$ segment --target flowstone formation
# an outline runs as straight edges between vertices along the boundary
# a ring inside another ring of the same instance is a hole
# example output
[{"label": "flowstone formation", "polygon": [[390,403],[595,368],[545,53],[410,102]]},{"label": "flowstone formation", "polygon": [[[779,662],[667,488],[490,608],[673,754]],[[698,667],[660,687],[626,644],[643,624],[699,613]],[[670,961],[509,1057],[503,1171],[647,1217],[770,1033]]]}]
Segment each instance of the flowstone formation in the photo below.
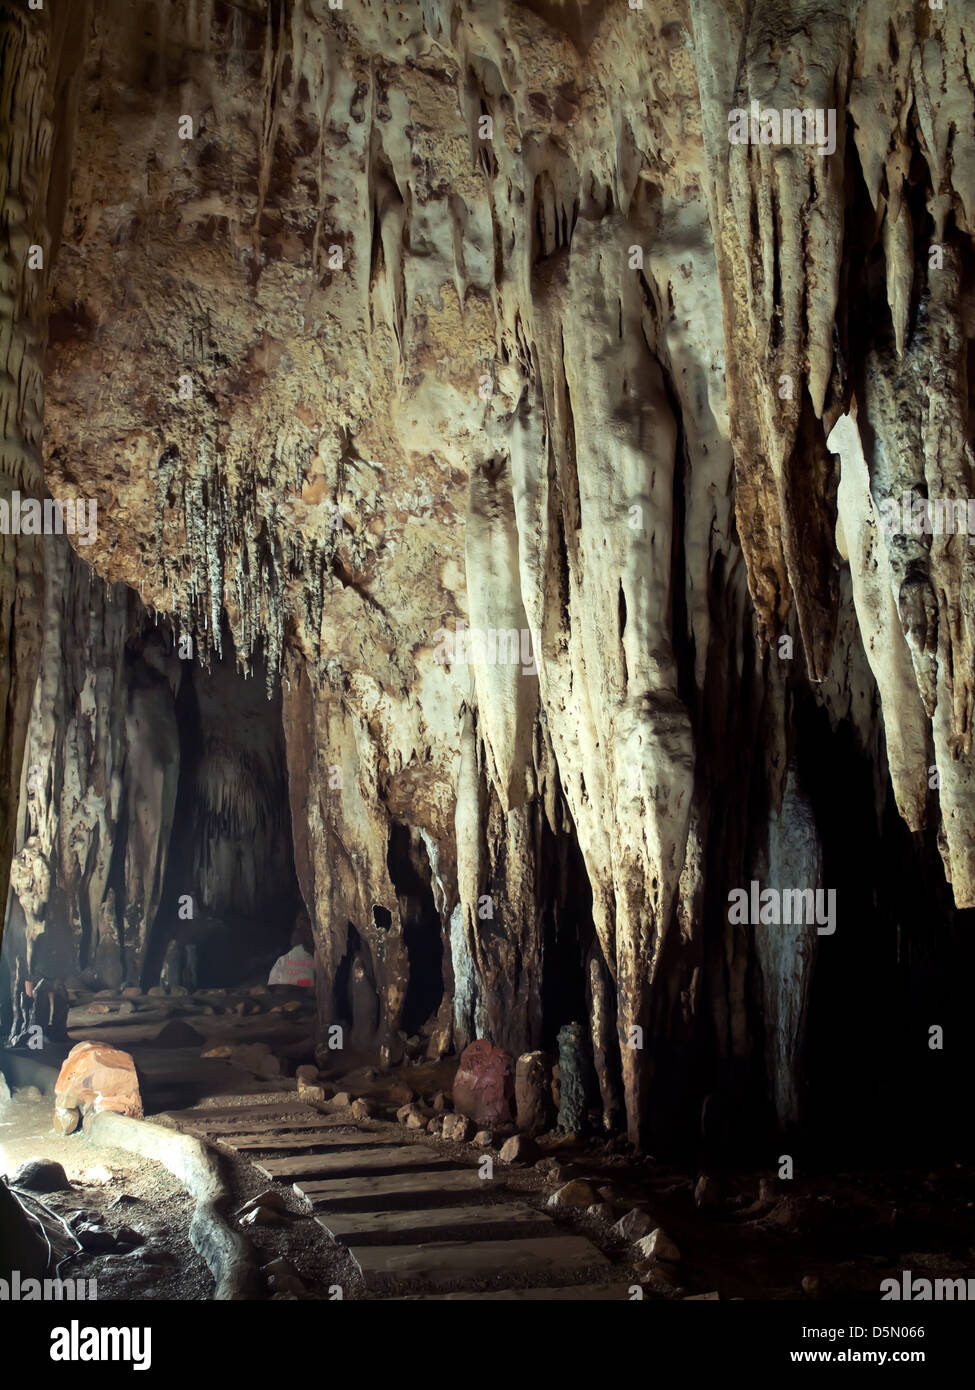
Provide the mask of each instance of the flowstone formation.
[{"label": "flowstone formation", "polygon": [[[6,492],[98,503],[96,536],[2,535],[2,870],[12,855],[9,921],[23,978],[88,972],[106,984],[151,983],[166,951],[179,895],[203,893],[215,918],[251,835],[266,867],[233,911],[248,922],[269,911],[258,890],[308,915],[315,940],[320,1028],[341,1019],[386,1062],[399,1060],[421,1014],[431,1056],[484,1039],[515,1054],[556,1047],[560,1028],[580,1023],[602,1122],[631,1136],[740,1134],[758,1117],[790,1128],[827,1108],[871,1126],[910,1074],[923,1107],[962,1077],[960,1053],[932,1079],[925,1028],[966,1019],[950,980],[970,959],[964,910],[975,907],[972,552],[967,533],[891,525],[891,499],[966,499],[973,488],[969,398],[975,202],[971,13],[954,0],[688,0],[487,0],[483,3],[175,0],[167,6],[100,0],[33,8],[2,3],[2,463]],[[206,725],[207,698],[181,723],[180,690],[233,667],[270,699],[241,744]],[[836,890],[836,928],[729,921],[729,894],[755,881],[782,894]],[[187,822],[223,845],[201,864],[172,837]],[[201,767],[198,798],[180,770]]]}]

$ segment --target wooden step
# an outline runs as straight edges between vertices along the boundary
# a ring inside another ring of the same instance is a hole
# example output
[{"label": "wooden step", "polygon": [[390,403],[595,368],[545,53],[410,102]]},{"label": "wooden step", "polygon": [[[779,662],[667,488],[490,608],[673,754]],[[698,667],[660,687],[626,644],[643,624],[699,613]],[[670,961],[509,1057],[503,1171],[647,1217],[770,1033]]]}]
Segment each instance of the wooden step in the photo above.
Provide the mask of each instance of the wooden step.
[{"label": "wooden step", "polygon": [[446,1169],[434,1172],[402,1172],[395,1174],[326,1179],[304,1178],[294,1183],[294,1189],[309,1199],[315,1206],[328,1205],[329,1209],[376,1210],[408,1205],[412,1208],[435,1207],[456,1204],[456,1192],[484,1192],[486,1183],[490,1182],[494,1192],[505,1184],[505,1178],[481,1179],[474,1168]]},{"label": "wooden step", "polygon": [[499,1301],[531,1300],[536,1301],[628,1301],[632,1299],[632,1289],[639,1286],[635,1280],[633,1285],[603,1285],[583,1284],[560,1287],[509,1289],[487,1292],[456,1291],[444,1294],[399,1295],[394,1301],[463,1301],[484,1299]]},{"label": "wooden step", "polygon": [[[486,1239],[504,1238],[506,1230],[528,1226],[551,1227],[553,1223],[547,1216],[521,1203],[485,1202],[422,1210],[394,1210],[337,1212],[331,1210],[317,1215],[315,1219],[338,1243],[347,1244],[360,1242],[379,1243],[386,1239],[393,1244],[396,1238],[412,1236],[415,1241],[430,1233],[449,1230],[458,1232],[484,1230]],[[498,1234],[494,1234],[491,1227],[496,1227]]]},{"label": "wooden step", "polygon": [[169,1110],[164,1113],[181,1126],[207,1127],[246,1122],[249,1127],[262,1127],[268,1125],[281,1124],[282,1120],[328,1123],[328,1118],[313,1108],[298,1102],[292,1098],[286,1098],[282,1102],[230,1107],[216,1107],[210,1109]]},{"label": "wooden step", "polygon": [[181,1121],[181,1128],[194,1132],[224,1136],[249,1133],[257,1134],[317,1129],[328,1129],[333,1130],[354,1128],[346,1121],[344,1125],[339,1120],[314,1112],[281,1113],[268,1120],[258,1120],[248,1116],[233,1120],[219,1120],[211,1122]]},{"label": "wooden step", "polygon": [[241,1152],[284,1149],[306,1150],[310,1151],[317,1147],[326,1147],[330,1150],[336,1149],[355,1150],[388,1147],[402,1144],[399,1136],[388,1136],[357,1131],[338,1133],[331,1130],[309,1129],[300,1131],[274,1131],[225,1135],[213,1133],[212,1137]]},{"label": "wooden step", "polygon": [[370,1289],[390,1279],[437,1287],[457,1281],[490,1279],[500,1274],[548,1277],[609,1266],[605,1256],[586,1238],[575,1235],[560,1235],[553,1223],[552,1235],[494,1241],[435,1241],[414,1245],[352,1245],[348,1247]]},{"label": "wooden step", "polygon": [[280,1181],[307,1176],[354,1176],[359,1173],[379,1171],[394,1174],[404,1168],[433,1169],[457,1166],[456,1161],[439,1155],[425,1146],[380,1145],[362,1150],[348,1149],[332,1152],[253,1160],[255,1168],[265,1176]]}]

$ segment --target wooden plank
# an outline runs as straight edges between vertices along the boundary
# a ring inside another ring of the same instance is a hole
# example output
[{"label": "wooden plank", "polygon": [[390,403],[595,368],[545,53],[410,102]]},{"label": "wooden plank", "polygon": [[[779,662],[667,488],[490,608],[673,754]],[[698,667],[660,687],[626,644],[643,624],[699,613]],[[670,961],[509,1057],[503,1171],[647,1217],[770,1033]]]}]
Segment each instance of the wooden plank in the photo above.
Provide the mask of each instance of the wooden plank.
[{"label": "wooden plank", "polygon": [[337,1121],[321,1115],[313,1116],[282,1114],[266,1121],[244,1117],[238,1120],[217,1121],[206,1124],[183,1122],[182,1127],[195,1132],[222,1135],[272,1133],[282,1131],[293,1132],[301,1130],[352,1128],[347,1121],[344,1126]]},{"label": "wooden plank", "polygon": [[441,1286],[459,1279],[472,1280],[512,1274],[549,1277],[608,1265],[606,1258],[589,1240],[581,1236],[554,1234],[557,1229],[554,1225],[552,1235],[499,1241],[436,1241],[414,1245],[352,1245],[348,1247],[369,1288],[386,1279],[418,1281],[426,1286]]},{"label": "wooden plank", "polygon": [[326,1179],[304,1178],[294,1183],[295,1190],[316,1205],[342,1204],[360,1210],[391,1206],[397,1202],[409,1202],[411,1207],[422,1206],[434,1207],[449,1204],[457,1192],[483,1192],[485,1182],[491,1182],[495,1191],[505,1183],[503,1178],[481,1179],[474,1167],[436,1172],[403,1172],[395,1174]]},{"label": "wooden plank", "polygon": [[471,1204],[425,1209],[336,1212],[331,1210],[317,1214],[315,1220],[339,1242],[346,1244],[369,1238],[411,1234],[416,1238],[435,1231],[473,1231],[497,1226],[498,1236],[492,1231],[486,1238],[503,1238],[507,1229],[527,1226],[552,1226],[551,1218],[521,1203],[486,1203]]},{"label": "wooden plank", "polygon": [[254,1160],[254,1166],[266,1177],[281,1180],[306,1176],[354,1176],[360,1172],[383,1171],[392,1174],[404,1168],[433,1169],[456,1166],[455,1160],[441,1156],[422,1145],[402,1146],[391,1145],[362,1150],[344,1150],[314,1154]]},{"label": "wooden plank", "polygon": [[281,1114],[287,1118],[316,1120],[320,1123],[326,1118],[313,1108],[290,1098],[277,1103],[264,1103],[207,1109],[169,1110],[164,1113],[179,1124],[207,1125],[244,1120],[262,1123],[270,1122]]},{"label": "wooden plank", "polygon": [[465,1301],[482,1299],[500,1301],[530,1300],[539,1301],[627,1301],[631,1298],[630,1285],[604,1285],[581,1284],[571,1286],[559,1287],[512,1289],[488,1292],[455,1291],[447,1294],[431,1294],[407,1296],[385,1301]]},{"label": "wooden plank", "polygon": [[331,1150],[340,1149],[355,1150],[394,1146],[402,1143],[398,1136],[388,1136],[355,1131],[344,1134],[328,1130],[307,1129],[298,1132],[236,1133],[228,1135],[213,1133],[210,1138],[224,1142],[236,1150],[243,1152],[281,1149],[306,1150],[310,1151],[316,1147],[326,1147]]}]

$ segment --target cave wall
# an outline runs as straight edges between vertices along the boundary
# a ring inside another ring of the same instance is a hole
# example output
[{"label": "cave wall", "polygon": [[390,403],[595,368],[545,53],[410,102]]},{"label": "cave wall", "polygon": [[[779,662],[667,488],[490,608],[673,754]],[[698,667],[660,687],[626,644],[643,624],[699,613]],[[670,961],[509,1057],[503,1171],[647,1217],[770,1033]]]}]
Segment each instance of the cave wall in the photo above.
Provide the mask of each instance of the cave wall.
[{"label": "cave wall", "polygon": [[71,978],[87,971],[104,987],[138,982],[149,931],[157,908],[173,814],[180,759],[171,682],[179,680],[173,655],[167,672],[162,641],[146,644],[147,659],[134,660],[127,644],[140,625],[136,595],[122,585],[106,587],[64,541],[45,546],[45,597],[42,645],[24,762],[18,831],[11,873],[10,913],[24,927],[26,978]]},{"label": "cave wall", "polygon": [[95,989],[158,984],[172,942],[177,947],[170,984],[199,956],[200,983],[225,984],[266,968],[286,948],[301,902],[295,875],[288,806],[280,691],[269,701],[263,677],[244,678],[231,662],[200,663],[194,646],[146,611],[134,590],[102,581],[62,537],[45,537],[42,638],[24,756],[6,919],[5,955],[15,1020],[24,1021],[23,983],[57,979]]},{"label": "cave wall", "polygon": [[[354,973],[369,1036],[390,1060],[399,1055],[410,951],[388,854],[393,825],[408,824],[427,845],[447,999],[430,1029],[434,1053],[484,1033],[514,1050],[538,1044],[565,1020],[545,983],[556,918],[577,962],[607,1120],[616,1113],[618,1076],[630,1137],[691,1126],[708,1094],[797,1120],[809,990],[826,950],[846,951],[851,918],[815,953],[728,922],[728,890],[785,874],[828,887],[832,829],[800,783],[812,725],[796,711],[807,700],[858,762],[865,877],[887,872],[888,782],[921,863],[940,853],[956,910],[972,907],[970,548],[964,537],[890,537],[878,523],[881,498],[911,484],[941,497],[971,491],[968,344],[971,333],[972,97],[963,6],[713,1],[531,5],[495,0],[461,12],[444,3],[150,4],[95,0],[74,53],[79,129],[59,142],[60,247],[49,302],[43,473],[54,494],[98,497],[99,535],[83,556],[108,584],[125,584],[219,656],[224,622],[244,666],[263,643],[270,688],[280,671],[295,865],[321,962],[320,1019],[335,1018],[337,973]],[[761,105],[835,108],[836,152],[728,143],[728,109]],[[17,61],[55,104],[65,78],[17,5]],[[458,624],[518,636],[518,660],[459,660]],[[589,884],[582,919],[569,924],[565,865],[577,852]],[[17,331],[44,338],[38,302],[10,310]],[[887,921],[890,942],[924,924]]]}]

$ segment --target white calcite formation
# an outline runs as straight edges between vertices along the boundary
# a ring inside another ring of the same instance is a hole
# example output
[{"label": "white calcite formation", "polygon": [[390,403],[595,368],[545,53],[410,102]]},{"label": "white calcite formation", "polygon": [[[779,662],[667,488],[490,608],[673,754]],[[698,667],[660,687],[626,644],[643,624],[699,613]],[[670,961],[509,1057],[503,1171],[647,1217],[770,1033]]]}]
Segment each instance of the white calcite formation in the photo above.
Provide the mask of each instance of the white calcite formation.
[{"label": "white calcite formation", "polygon": [[[12,486],[97,499],[98,539],[1,537],[4,748],[0,795],[22,940],[54,946],[53,906],[72,925],[63,972],[95,965],[102,922],[125,979],[142,969],[159,898],[175,799],[168,647],[152,697],[140,696],[122,654],[154,619],[217,658],[224,647],[281,693],[295,871],[316,939],[321,1023],[337,1015],[334,982],[343,965],[376,1001],[375,1039],[394,1060],[415,965],[389,850],[392,824],[404,825],[441,923],[445,1001],[430,1035],[434,1053],[484,1035],[516,1054],[540,1046],[576,1014],[589,1025],[605,1117],[623,1114],[633,1140],[756,1073],[784,1123],[798,1118],[797,1067],[815,953],[840,950],[851,919],[817,944],[815,931],[756,946],[754,931],[727,923],[727,893],[753,879],[815,889],[830,870],[829,818],[795,783],[810,749],[833,737],[854,761],[866,842],[887,825],[887,784],[909,829],[939,847],[956,908],[975,906],[972,549],[965,535],[885,535],[879,502],[907,489],[967,498],[973,482],[968,387],[975,173],[972,13],[959,2],[820,0],[534,0],[261,3],[82,1],[3,10],[2,467]],[[729,141],[730,111],[833,111],[837,148]],[[495,660],[445,661],[441,638],[463,622]],[[128,851],[121,881],[108,872],[121,815]],[[30,244],[44,247],[43,272],[26,268]]]}]

